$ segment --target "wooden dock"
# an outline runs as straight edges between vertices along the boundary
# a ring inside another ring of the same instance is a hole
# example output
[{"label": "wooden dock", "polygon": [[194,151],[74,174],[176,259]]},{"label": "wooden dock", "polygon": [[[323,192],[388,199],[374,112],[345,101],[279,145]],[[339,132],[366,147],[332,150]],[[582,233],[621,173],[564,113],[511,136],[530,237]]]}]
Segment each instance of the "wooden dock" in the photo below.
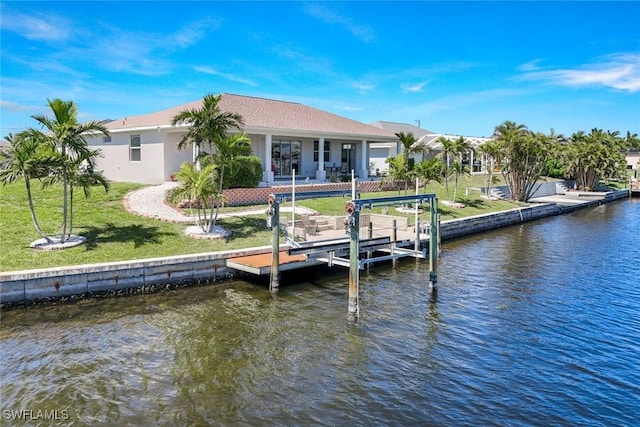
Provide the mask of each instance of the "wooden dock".
[{"label": "wooden dock", "polygon": [[[242,271],[258,275],[266,275],[270,273],[273,254],[270,252],[268,253],[231,258],[227,259],[226,265],[231,268]],[[306,255],[289,255],[288,250],[279,251],[279,268],[281,271],[294,269],[320,264],[316,262],[308,261]]]}]

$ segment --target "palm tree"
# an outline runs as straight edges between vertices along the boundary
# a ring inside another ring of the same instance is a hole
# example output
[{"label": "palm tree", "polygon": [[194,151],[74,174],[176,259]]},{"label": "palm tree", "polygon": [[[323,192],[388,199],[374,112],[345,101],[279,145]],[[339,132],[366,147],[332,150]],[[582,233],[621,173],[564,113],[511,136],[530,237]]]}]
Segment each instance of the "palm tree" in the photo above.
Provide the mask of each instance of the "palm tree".
[{"label": "palm tree", "polygon": [[484,155],[488,164],[488,178],[486,190],[486,195],[489,196],[494,180],[493,172],[494,172],[495,165],[500,163],[502,156],[502,144],[498,141],[492,140],[486,142],[479,147],[479,149]]},{"label": "palm tree", "polygon": [[422,182],[424,186],[425,193],[426,193],[429,182],[434,181],[441,183],[443,178],[443,174],[445,167],[444,163],[440,159],[436,158],[430,158],[432,159],[423,160],[415,165],[414,175],[418,177]]},{"label": "palm tree", "polygon": [[452,200],[450,201],[455,203],[457,193],[458,183],[458,179],[460,175],[467,174],[469,173],[469,169],[460,162],[455,160],[450,167],[451,170],[454,175],[454,185],[455,183]]},{"label": "palm tree", "polygon": [[91,190],[95,185],[100,185],[108,192],[110,185],[104,176],[101,171],[96,171],[96,159],[100,154],[100,150],[87,150],[82,152],[79,156],[71,161],[68,168],[69,190],[69,227],[68,234],[71,235],[73,230],[73,224],[74,188],[80,188],[87,199],[90,196]]},{"label": "palm tree", "polygon": [[193,210],[194,200],[197,211],[197,215],[196,224],[201,228],[203,232],[208,233],[213,230],[212,219],[213,208],[211,211],[207,220],[207,207],[213,205],[218,205],[219,201],[222,196],[216,189],[211,179],[214,174],[214,165],[208,163],[199,169],[192,163],[184,162],[176,176],[180,184],[175,189],[171,191],[170,196],[171,201],[176,202],[184,200],[190,200],[189,208]]},{"label": "palm tree", "polygon": [[568,163],[567,170],[576,180],[577,185],[580,190],[593,191],[599,182],[602,178],[614,177],[620,174],[625,164],[624,153],[629,145],[628,138],[620,138],[618,132],[604,131],[600,129],[592,129],[588,135],[581,131],[573,134],[571,138],[571,143],[566,147],[565,156]]},{"label": "palm tree", "polygon": [[244,123],[242,118],[239,114],[230,112],[223,112],[218,105],[222,96],[220,95],[206,94],[203,99],[203,103],[201,108],[197,109],[184,110],[175,115],[172,120],[172,125],[184,124],[189,125],[188,131],[181,139],[178,144],[178,149],[181,150],[193,145],[195,150],[194,159],[197,168],[200,169],[200,160],[202,144],[207,144],[209,148],[209,155],[213,156],[213,150],[216,139],[224,138],[227,132],[231,128],[235,128],[239,130]]},{"label": "palm tree", "polygon": [[31,136],[48,144],[53,148],[57,167],[53,175],[61,178],[63,190],[62,228],[59,241],[64,242],[70,237],[68,230],[70,220],[69,213],[72,209],[69,204],[69,196],[70,174],[76,161],[80,158],[86,159],[98,157],[99,151],[90,151],[84,136],[100,132],[108,137],[108,131],[102,123],[95,121],[80,124],[77,120],[77,108],[73,101],[63,101],[59,99],[47,100],[54,117],[52,118],[40,114],[31,116],[47,131],[45,132],[33,129],[29,129]]},{"label": "palm tree", "polygon": [[400,132],[395,133],[401,143],[403,148],[401,152],[404,152],[408,159],[411,155],[421,153],[422,149],[423,148],[416,144],[418,140],[416,138],[411,132],[408,133]]},{"label": "palm tree", "polygon": [[235,165],[235,161],[238,157],[251,155],[252,152],[250,143],[250,139],[246,134],[240,133],[215,139],[214,143],[215,153],[213,157],[215,160],[213,173],[215,176],[213,183],[217,181],[218,187],[216,191],[219,196],[213,204],[209,222],[211,231],[216,224],[220,205],[224,203],[223,190],[225,186],[225,172],[232,172]]},{"label": "palm tree", "polygon": [[50,243],[51,241],[43,230],[38,222],[34,206],[31,183],[31,179],[39,179],[47,175],[49,161],[45,151],[47,151],[41,140],[33,137],[27,132],[21,132],[16,135],[11,134],[4,138],[10,143],[10,149],[6,151],[0,151],[0,181],[5,185],[9,184],[19,179],[24,179],[27,195],[30,213],[32,221],[38,233]]},{"label": "palm tree", "polygon": [[449,176],[451,175],[450,164],[450,159],[455,153],[455,146],[454,141],[442,136],[436,140],[442,145],[442,149],[440,155],[443,159],[445,167],[443,171],[445,182],[445,189],[448,197],[449,195]]},{"label": "palm tree", "polygon": [[[401,153],[394,157],[387,158],[385,162],[389,165],[388,173],[383,179],[383,181],[394,182],[392,183],[400,182],[404,183],[405,194],[408,190],[408,184],[409,176],[407,172],[406,165],[406,158],[404,153]],[[398,193],[400,193],[400,189],[398,186]]]},{"label": "palm tree", "polygon": [[[223,201],[222,194],[224,183],[224,168],[228,167],[233,157],[250,151],[249,139],[246,135],[227,137],[227,132],[232,128],[240,129],[243,124],[243,119],[238,113],[224,112],[220,109],[219,105],[222,95],[206,94],[203,99],[202,108],[181,111],[172,119],[172,124],[176,125],[181,123],[189,125],[189,129],[178,144],[178,149],[183,149],[193,144],[197,153],[195,161],[195,171],[184,176],[189,179],[194,179],[192,174],[202,168],[210,172],[211,189],[200,186],[195,188],[203,189],[205,197],[199,197],[203,203],[208,202],[211,210],[209,220],[206,227],[210,232],[215,225],[220,205]],[[200,152],[202,143],[209,146],[209,164],[210,168],[202,166],[200,162]],[[175,176],[180,180],[181,172]]]}]

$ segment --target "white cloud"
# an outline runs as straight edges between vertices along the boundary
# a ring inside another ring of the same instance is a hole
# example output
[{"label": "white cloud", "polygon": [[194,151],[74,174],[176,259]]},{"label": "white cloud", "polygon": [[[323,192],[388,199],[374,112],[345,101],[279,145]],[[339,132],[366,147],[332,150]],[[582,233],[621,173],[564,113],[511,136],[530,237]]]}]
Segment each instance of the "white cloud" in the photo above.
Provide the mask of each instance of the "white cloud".
[{"label": "white cloud", "polygon": [[218,30],[221,25],[221,21],[216,19],[207,18],[202,20],[196,21],[182,27],[180,30],[169,36],[169,41],[175,43],[181,48],[186,48],[196,43],[205,37],[209,31]]},{"label": "white cloud", "polygon": [[372,84],[362,83],[358,82],[355,82],[350,85],[359,91],[358,92],[362,94],[366,94],[370,92],[376,88],[376,85]]},{"label": "white cloud", "polygon": [[306,4],[304,9],[305,13],[325,23],[332,25],[337,25],[343,27],[354,36],[367,43],[371,41],[375,38],[375,33],[370,27],[358,24],[354,22],[348,17],[342,16],[327,7],[323,4],[314,3]]},{"label": "white cloud", "polygon": [[36,107],[29,105],[23,105],[15,102],[2,99],[1,101],[0,99],[0,108],[4,110],[12,112],[16,112],[33,111]]},{"label": "white cloud", "polygon": [[221,72],[211,67],[205,66],[195,66],[194,69],[197,72],[210,75],[221,77],[227,80],[252,86],[258,86],[258,84],[251,80],[236,76],[232,74],[226,73]]},{"label": "white cloud", "polygon": [[542,59],[536,59],[520,65],[517,68],[517,70],[525,72],[530,72],[539,70],[540,68],[539,64],[542,62]]},{"label": "white cloud", "polygon": [[426,82],[420,82],[415,84],[403,83],[401,85],[401,89],[405,92],[421,92],[426,84],[428,83]]},{"label": "white cloud", "polygon": [[626,53],[624,54],[615,54],[600,58],[599,61],[573,68],[526,72],[520,77],[524,79],[546,81],[553,84],[565,86],[603,86],[630,92],[640,91],[640,53]]},{"label": "white cloud", "polygon": [[32,16],[4,10],[0,25],[4,29],[17,33],[30,40],[36,40],[52,42],[53,41],[66,41],[71,35],[70,29],[73,27],[69,21],[63,18],[54,15],[38,16]]}]

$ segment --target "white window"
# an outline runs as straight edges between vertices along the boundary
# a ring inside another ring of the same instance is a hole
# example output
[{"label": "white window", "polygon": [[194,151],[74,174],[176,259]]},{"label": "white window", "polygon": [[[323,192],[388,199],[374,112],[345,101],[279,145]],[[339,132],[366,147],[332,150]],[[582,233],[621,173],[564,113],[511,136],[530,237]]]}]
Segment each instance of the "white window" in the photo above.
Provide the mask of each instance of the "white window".
[{"label": "white window", "polygon": [[103,143],[110,143],[111,141],[111,136],[103,136]]},{"label": "white window", "polygon": [[131,135],[130,148],[130,162],[137,162],[141,161],[141,144],[140,135]]}]

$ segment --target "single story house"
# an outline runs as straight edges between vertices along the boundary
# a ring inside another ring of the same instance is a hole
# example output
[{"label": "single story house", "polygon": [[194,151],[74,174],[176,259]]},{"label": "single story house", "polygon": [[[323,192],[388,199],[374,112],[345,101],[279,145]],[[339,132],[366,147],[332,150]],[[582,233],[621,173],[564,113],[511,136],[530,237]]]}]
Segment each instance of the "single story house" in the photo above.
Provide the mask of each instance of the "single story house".
[{"label": "single story house", "polygon": [[[383,121],[373,122],[371,125],[377,127],[396,133],[404,132],[405,134],[412,133],[417,140],[415,144],[422,148],[422,153],[412,156],[418,161],[425,159],[432,158],[442,151],[442,144],[438,141],[442,137],[452,141],[460,138],[460,135],[446,134],[438,133],[409,124]],[[473,150],[462,155],[462,165],[467,166],[472,173],[487,173],[487,160],[479,153],[478,148],[486,142],[491,140],[491,138],[480,137],[464,136],[465,140],[469,142]],[[399,146],[398,150],[401,151],[401,145],[398,141]]]},{"label": "single story house", "polygon": [[[322,181],[326,180],[333,174],[354,172],[357,177],[364,180],[370,176],[371,147],[378,148],[375,144],[382,144],[387,147],[387,156],[396,154],[388,148],[396,145],[397,139],[394,132],[359,122],[298,103],[224,93],[218,105],[222,111],[237,113],[242,116],[244,123],[242,131],[250,137],[253,153],[262,159],[264,184],[270,185],[280,180],[291,180],[292,176]],[[156,184],[168,181],[184,162],[193,160],[193,150],[177,151],[178,142],[186,132],[187,125],[171,126],[172,118],[181,111],[201,108],[202,99],[149,114],[125,117],[104,123],[111,136],[95,135],[86,138],[90,148],[102,150],[102,157],[98,159],[97,169],[102,171],[107,179],[114,181]]]}]

